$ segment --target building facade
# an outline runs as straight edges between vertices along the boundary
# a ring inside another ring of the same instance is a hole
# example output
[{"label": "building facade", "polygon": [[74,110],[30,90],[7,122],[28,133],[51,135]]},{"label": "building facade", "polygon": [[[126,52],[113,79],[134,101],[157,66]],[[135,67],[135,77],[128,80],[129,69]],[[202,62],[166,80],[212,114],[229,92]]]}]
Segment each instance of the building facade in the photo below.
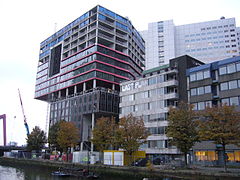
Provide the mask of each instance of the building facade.
[{"label": "building facade", "polygon": [[[239,92],[240,84],[240,56],[230,58],[223,60],[191,68],[187,70],[188,86],[188,99],[189,103],[194,104],[195,110],[204,110],[208,106],[224,104],[231,105],[235,105],[238,111],[240,108],[240,90]],[[193,147],[193,154],[194,162],[197,163],[205,162],[205,164],[218,165],[221,159],[221,146],[220,146],[208,141],[204,142],[198,143]],[[239,164],[240,160],[240,147],[233,145],[226,145],[226,151],[228,158],[228,164]]]},{"label": "building facade", "polygon": [[60,120],[73,121],[80,130],[80,142],[89,142],[91,135],[91,130],[94,126],[96,119],[101,116],[113,116],[118,117],[119,111],[119,86],[120,82],[128,80],[133,80],[141,76],[145,52],[144,41],[140,35],[129,20],[103,7],[98,5],[75,20],[45,40],[40,45],[40,51],[35,90],[35,99],[43,100],[50,104],[50,126]]},{"label": "building facade", "polygon": [[188,101],[187,86],[186,69],[197,66],[203,64],[203,63],[187,55],[173,59],[172,59],[168,65],[164,65],[159,67],[144,71],[141,79],[124,82],[120,84],[121,89],[120,96],[121,100],[120,105],[121,112],[120,113],[120,117],[126,116],[130,113],[138,117],[143,118],[145,125],[150,133],[151,134],[147,139],[147,143],[141,147],[150,156],[159,156],[163,158],[167,161],[179,156],[180,154],[179,150],[175,147],[170,146],[168,142],[168,138],[166,135],[166,128],[168,124],[167,120],[167,116],[168,112],[170,106],[176,106],[179,101]]},{"label": "building facade", "polygon": [[146,44],[146,69],[156,67],[165,64],[169,64],[169,59],[180,56],[185,55],[189,55],[205,63],[210,63],[216,60],[220,60],[240,55],[239,54],[239,29],[236,25],[235,18],[230,18],[226,19],[223,17],[218,20],[175,26],[172,20],[155,22],[148,25],[148,30],[141,32],[145,40]]}]

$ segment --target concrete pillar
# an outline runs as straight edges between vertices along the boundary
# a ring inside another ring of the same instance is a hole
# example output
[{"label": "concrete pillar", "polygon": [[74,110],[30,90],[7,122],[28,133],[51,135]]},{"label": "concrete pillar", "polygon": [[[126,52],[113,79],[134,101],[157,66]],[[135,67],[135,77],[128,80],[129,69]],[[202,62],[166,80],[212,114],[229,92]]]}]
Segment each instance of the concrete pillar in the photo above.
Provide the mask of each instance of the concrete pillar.
[{"label": "concrete pillar", "polygon": [[77,92],[77,86],[75,84],[74,89],[74,94],[78,93]]},{"label": "concrete pillar", "polygon": [[[95,123],[95,115],[96,114],[92,113],[92,131],[93,131]],[[91,143],[91,152],[93,152],[93,143]],[[91,135],[92,136],[93,136],[92,132]],[[91,136],[91,138],[92,138],[92,137]]]},{"label": "concrete pillar", "polygon": [[93,79],[93,88],[96,88],[96,79]]},{"label": "concrete pillar", "polygon": [[58,91],[58,98],[61,98],[61,91]]},{"label": "concrete pillar", "polygon": [[68,88],[66,88],[66,98],[68,96],[69,92]]},{"label": "concrete pillar", "polygon": [[84,82],[83,85],[83,91],[86,91],[86,82]]},{"label": "concrete pillar", "polygon": [[83,142],[81,142],[80,145],[80,151],[83,151]]},{"label": "concrete pillar", "polygon": [[112,84],[112,90],[115,90],[115,84]]}]

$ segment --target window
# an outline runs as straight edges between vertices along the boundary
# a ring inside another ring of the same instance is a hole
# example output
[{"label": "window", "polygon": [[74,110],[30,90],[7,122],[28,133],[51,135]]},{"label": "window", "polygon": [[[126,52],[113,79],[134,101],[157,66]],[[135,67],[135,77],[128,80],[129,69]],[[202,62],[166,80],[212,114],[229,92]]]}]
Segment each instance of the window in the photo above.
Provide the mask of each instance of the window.
[{"label": "window", "polygon": [[206,94],[207,93],[211,93],[211,86],[206,86],[204,87],[205,93]]},{"label": "window", "polygon": [[212,107],[212,101],[206,101],[205,103],[206,107]]},{"label": "window", "polygon": [[144,92],[137,93],[135,94],[135,98],[136,100],[141,99],[148,98],[148,91],[144,91]]},{"label": "window", "polygon": [[226,81],[225,83],[221,83],[220,86],[221,91],[228,90],[228,83]]},{"label": "window", "polygon": [[202,87],[201,87],[197,88],[198,93],[197,91],[198,95],[200,95],[204,94],[204,88]]},{"label": "window", "polygon": [[197,93],[196,88],[194,88],[190,90],[191,92],[191,96],[193,96],[197,95]]},{"label": "window", "polygon": [[221,100],[221,103],[224,104],[229,105],[229,98],[225,98]]},{"label": "window", "polygon": [[194,73],[192,74],[190,74],[190,81],[195,81],[196,79],[196,74]]},{"label": "window", "polygon": [[239,98],[237,97],[231,97],[230,100],[230,105],[234,105],[238,106],[239,104]]},{"label": "window", "polygon": [[224,67],[220,67],[219,70],[219,75],[222,75],[227,73],[227,69],[225,65]]},{"label": "window", "polygon": [[229,89],[234,89],[238,88],[237,80],[232,80],[234,81],[229,81]]},{"label": "window", "polygon": [[157,78],[155,77],[153,77],[149,79],[149,85],[156,84],[157,82]]},{"label": "window", "polygon": [[227,65],[227,71],[228,73],[232,73],[236,72],[236,69],[235,64],[231,64]]},{"label": "window", "polygon": [[236,71],[240,71],[240,63],[236,63]]},{"label": "window", "polygon": [[204,80],[206,78],[210,78],[210,71],[208,70],[203,72],[204,74]]},{"label": "window", "polygon": [[197,80],[202,80],[203,79],[203,75],[202,71],[198,72],[197,73]]},{"label": "window", "polygon": [[198,106],[197,103],[193,103],[193,110],[198,110]]},{"label": "window", "polygon": [[205,103],[203,102],[199,102],[198,105],[198,110],[204,110],[205,108]]}]

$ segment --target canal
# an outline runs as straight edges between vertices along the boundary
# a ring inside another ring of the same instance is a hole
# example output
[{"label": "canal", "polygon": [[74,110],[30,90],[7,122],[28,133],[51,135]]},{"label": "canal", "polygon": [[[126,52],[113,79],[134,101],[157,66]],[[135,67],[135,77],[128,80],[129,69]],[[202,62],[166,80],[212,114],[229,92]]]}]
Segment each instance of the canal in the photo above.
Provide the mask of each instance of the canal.
[{"label": "canal", "polygon": [[[50,167],[31,165],[10,164],[5,164],[5,163],[0,165],[0,180],[78,180],[85,179],[87,178],[73,177],[75,176],[67,177],[59,177],[51,175],[51,173],[57,170],[56,168]],[[130,176],[119,176],[114,175],[100,174],[99,178],[97,179],[102,180],[191,180],[235,180],[239,178],[214,177],[200,177],[196,175],[191,177],[185,178],[177,178],[169,177],[145,178],[137,176],[136,177]]]},{"label": "canal", "polygon": [[[63,180],[80,180],[85,178],[73,177],[59,177],[51,175],[51,173],[55,171],[57,169],[52,168],[48,168],[40,166],[19,165],[13,166],[15,167],[8,165],[0,165],[0,180]],[[124,177],[116,176],[110,175],[112,176],[101,174],[99,178],[97,179],[102,180],[144,180],[142,179],[149,180],[181,180],[178,178],[172,178],[166,177],[150,179],[146,178],[128,177]]]}]

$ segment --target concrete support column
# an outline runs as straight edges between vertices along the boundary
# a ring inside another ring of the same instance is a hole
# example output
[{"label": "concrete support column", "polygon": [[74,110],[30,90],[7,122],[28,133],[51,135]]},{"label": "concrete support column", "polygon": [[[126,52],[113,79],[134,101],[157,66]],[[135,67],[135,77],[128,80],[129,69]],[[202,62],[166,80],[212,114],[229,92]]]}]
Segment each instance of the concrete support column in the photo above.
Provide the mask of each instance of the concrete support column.
[{"label": "concrete support column", "polygon": [[[95,115],[96,114],[92,113],[92,131],[93,131],[95,123]],[[93,152],[93,143],[91,143],[91,152]],[[91,137],[92,139],[93,135],[91,132]]]},{"label": "concrete support column", "polygon": [[115,90],[115,84],[112,84],[112,90]]},{"label": "concrete support column", "polygon": [[86,91],[86,82],[84,82],[83,85],[83,91]]},{"label": "concrete support column", "polygon": [[83,151],[83,142],[81,142],[80,145],[80,151]]},{"label": "concrete support column", "polygon": [[58,91],[58,98],[61,98],[61,91]]},{"label": "concrete support column", "polygon": [[66,88],[66,98],[68,96],[69,92],[68,88]]},{"label": "concrete support column", "polygon": [[96,88],[96,79],[93,79],[93,88]]},{"label": "concrete support column", "polygon": [[74,89],[74,94],[78,93],[77,92],[77,86],[75,84]]}]

